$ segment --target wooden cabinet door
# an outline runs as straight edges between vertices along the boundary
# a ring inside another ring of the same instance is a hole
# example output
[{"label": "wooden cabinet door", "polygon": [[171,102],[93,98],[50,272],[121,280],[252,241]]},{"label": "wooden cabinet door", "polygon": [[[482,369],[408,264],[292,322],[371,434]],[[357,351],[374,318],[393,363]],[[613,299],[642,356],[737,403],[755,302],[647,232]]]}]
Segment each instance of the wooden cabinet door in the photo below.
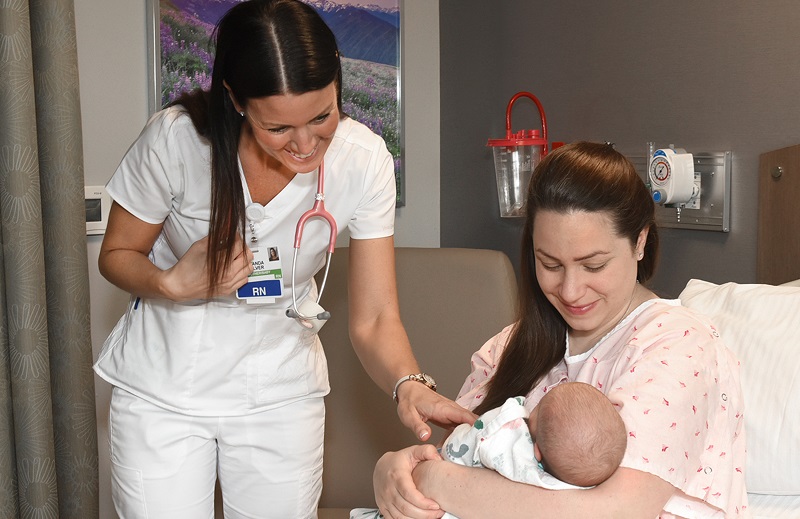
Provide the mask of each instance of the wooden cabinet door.
[{"label": "wooden cabinet door", "polygon": [[800,144],[760,155],[759,173],[757,269],[757,281],[761,283],[778,284],[800,279]]}]

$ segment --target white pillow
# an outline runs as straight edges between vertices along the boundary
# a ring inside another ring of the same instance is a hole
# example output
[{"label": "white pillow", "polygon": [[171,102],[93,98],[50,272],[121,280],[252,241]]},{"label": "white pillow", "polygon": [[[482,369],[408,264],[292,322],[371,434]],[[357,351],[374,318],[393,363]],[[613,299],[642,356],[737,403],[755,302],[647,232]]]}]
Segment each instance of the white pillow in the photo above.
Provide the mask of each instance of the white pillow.
[{"label": "white pillow", "polygon": [[745,421],[748,454],[746,469],[747,492],[769,494],[800,495],[800,287],[728,283],[720,285],[691,279],[679,297],[684,305],[708,316],[717,327],[725,343],[739,358],[742,368],[741,378],[745,402]]}]

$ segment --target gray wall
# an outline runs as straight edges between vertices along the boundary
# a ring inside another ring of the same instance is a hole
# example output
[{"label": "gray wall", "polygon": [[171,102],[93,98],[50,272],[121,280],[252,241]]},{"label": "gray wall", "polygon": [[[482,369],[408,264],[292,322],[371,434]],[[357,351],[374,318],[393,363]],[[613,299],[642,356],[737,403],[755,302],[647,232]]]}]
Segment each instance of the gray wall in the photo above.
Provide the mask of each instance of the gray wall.
[{"label": "gray wall", "polygon": [[[699,151],[733,151],[731,233],[663,229],[661,265],[653,286],[667,296],[676,296],[691,277],[717,282],[755,282],[758,154],[800,143],[800,37],[800,2],[789,0],[762,2],[739,0],[644,2],[636,0],[581,1],[505,0],[440,0],[441,100],[441,246],[483,247],[503,250],[516,262],[521,221],[499,218],[492,157],[485,140],[505,136],[505,107],[513,94],[524,89],[536,95],[545,107],[550,141],[613,141],[622,152],[643,155],[648,141]],[[513,130],[540,127],[536,106],[523,99],[513,106]]]}]

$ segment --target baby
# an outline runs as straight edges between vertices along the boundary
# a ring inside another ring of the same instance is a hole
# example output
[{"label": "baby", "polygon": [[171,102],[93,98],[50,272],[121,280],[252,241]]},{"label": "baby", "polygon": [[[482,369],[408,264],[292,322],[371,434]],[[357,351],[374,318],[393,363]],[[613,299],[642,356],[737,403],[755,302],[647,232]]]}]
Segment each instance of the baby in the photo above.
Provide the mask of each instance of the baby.
[{"label": "baby", "polygon": [[[555,490],[593,487],[608,479],[618,467],[626,450],[627,434],[623,421],[613,405],[603,393],[589,384],[578,382],[567,382],[551,388],[529,414],[524,406],[522,397],[509,398],[504,404],[481,415],[472,426],[465,424],[456,427],[443,444],[442,456],[446,459],[465,466],[489,468],[512,480]],[[366,519],[383,518],[377,509],[353,509],[349,519]],[[453,515],[446,513],[442,518],[457,519]]]},{"label": "baby", "polygon": [[480,416],[473,426],[463,424],[455,429],[445,442],[442,454],[445,459],[467,466],[480,466],[493,469],[510,479],[554,489],[591,487],[605,481],[619,466],[625,451],[627,439],[625,426],[617,411],[604,394],[589,384],[568,381],[551,389],[529,415],[523,405],[523,399],[519,397],[509,399],[499,408],[491,410]]}]

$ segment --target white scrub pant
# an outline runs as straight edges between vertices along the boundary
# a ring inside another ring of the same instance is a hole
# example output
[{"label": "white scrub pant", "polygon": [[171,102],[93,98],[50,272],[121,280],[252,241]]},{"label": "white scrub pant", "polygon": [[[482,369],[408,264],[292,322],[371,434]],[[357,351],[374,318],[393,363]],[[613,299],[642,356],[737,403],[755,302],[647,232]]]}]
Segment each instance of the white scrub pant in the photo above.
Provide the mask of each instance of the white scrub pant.
[{"label": "white scrub pant", "polygon": [[254,518],[315,518],[322,487],[323,435],[324,437],[324,398],[311,398],[251,415],[224,417],[202,417],[186,415],[164,409],[115,387],[112,396],[109,424],[112,470],[112,495],[116,510],[121,519],[213,519],[215,480],[219,473],[225,519]]}]

